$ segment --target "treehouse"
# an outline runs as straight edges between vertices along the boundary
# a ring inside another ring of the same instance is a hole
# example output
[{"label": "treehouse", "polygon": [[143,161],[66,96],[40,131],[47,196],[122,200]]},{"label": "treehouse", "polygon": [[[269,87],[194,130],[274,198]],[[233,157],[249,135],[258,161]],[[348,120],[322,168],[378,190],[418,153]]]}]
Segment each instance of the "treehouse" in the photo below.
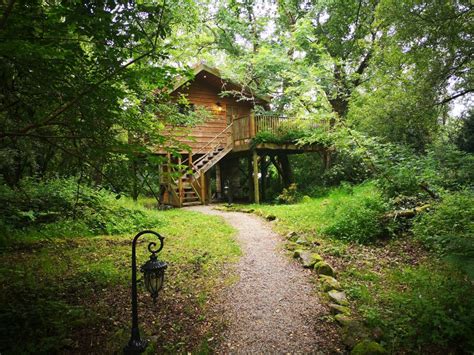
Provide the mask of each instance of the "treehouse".
[{"label": "treehouse", "polygon": [[211,117],[203,122],[192,127],[169,127],[166,134],[171,136],[177,142],[189,148],[177,154],[158,152],[167,155],[168,164],[161,165],[160,178],[160,196],[163,203],[179,207],[197,204],[205,204],[215,201],[222,200],[225,196],[259,203],[265,191],[265,183],[266,171],[270,163],[274,164],[285,185],[291,183],[292,177],[288,154],[293,154],[319,150],[317,146],[300,146],[290,143],[277,143],[260,142],[256,139],[261,133],[271,134],[276,133],[281,125],[290,120],[276,115],[254,113],[257,105],[265,109],[269,109],[269,98],[256,96],[238,85],[222,78],[216,69],[201,64],[194,69],[194,79],[177,82],[171,95],[177,101],[182,94],[187,98],[190,108],[204,107],[211,112]]}]

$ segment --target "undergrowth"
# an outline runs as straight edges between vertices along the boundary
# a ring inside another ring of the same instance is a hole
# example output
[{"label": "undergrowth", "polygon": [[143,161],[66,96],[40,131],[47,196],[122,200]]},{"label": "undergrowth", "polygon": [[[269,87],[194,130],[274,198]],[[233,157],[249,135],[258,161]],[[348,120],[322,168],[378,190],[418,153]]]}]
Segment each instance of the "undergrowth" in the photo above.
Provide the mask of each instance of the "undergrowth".
[{"label": "undergrowth", "polygon": [[[139,211],[149,220],[143,226],[127,215],[117,215],[113,225],[121,227],[110,230],[111,236],[105,235],[78,237],[79,230],[69,233],[64,229],[68,238],[61,234],[62,220],[41,226],[42,234],[37,227],[12,234],[10,241],[0,254],[0,353],[22,353],[93,352],[99,349],[107,353],[119,352],[128,340],[130,325],[130,268],[131,242],[133,235],[144,227],[151,228],[165,236],[165,246],[159,257],[169,263],[163,290],[160,295],[159,307],[153,307],[150,298],[140,282],[139,296],[140,302],[140,326],[144,337],[152,336],[156,340],[149,346],[157,351],[185,352],[191,351],[200,345],[218,325],[217,320],[210,329],[206,307],[223,281],[222,270],[226,263],[233,262],[240,252],[232,237],[234,230],[216,217],[180,210],[164,211],[148,210],[124,198],[111,211],[124,209]],[[139,243],[137,249],[139,265],[149,258],[145,243]],[[43,233],[52,234],[55,238],[44,238]],[[127,233],[117,233],[123,229],[127,229]],[[17,240],[28,240],[26,244]]]},{"label": "undergrowth", "polygon": [[[401,235],[393,235],[393,227],[382,217],[394,207],[387,203],[374,183],[366,183],[358,186],[343,185],[327,192],[325,196],[314,198],[304,197],[301,202],[290,205],[255,205],[240,207],[264,216],[270,215],[276,217],[275,229],[284,235],[292,231],[312,243],[315,252],[319,253],[336,268],[338,279],[349,297],[354,314],[364,319],[366,324],[390,353],[423,353],[468,352],[474,349],[472,335],[474,331],[474,289],[466,271],[472,259],[473,229],[472,192],[463,191],[446,196],[431,206],[431,212],[423,214],[414,221],[414,236],[405,230]],[[451,259],[464,260],[463,264],[453,263]]]}]

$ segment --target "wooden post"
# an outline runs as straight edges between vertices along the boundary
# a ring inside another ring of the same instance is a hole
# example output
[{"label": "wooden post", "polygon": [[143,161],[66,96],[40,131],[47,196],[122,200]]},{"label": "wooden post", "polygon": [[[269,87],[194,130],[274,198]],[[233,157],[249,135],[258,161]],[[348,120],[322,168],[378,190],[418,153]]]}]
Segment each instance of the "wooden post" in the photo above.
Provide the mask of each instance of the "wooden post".
[{"label": "wooden post", "polygon": [[249,155],[247,161],[248,162],[247,169],[248,190],[249,196],[248,194],[249,202],[252,202],[254,196],[253,189],[252,170],[252,155]]},{"label": "wooden post", "polygon": [[258,157],[257,152],[254,148],[253,153],[252,159],[253,171],[253,177],[254,201],[257,205],[260,203],[258,174],[259,173],[258,164]]},{"label": "wooden post", "polygon": [[211,178],[210,174],[207,174],[206,179],[207,195],[207,199],[206,200],[210,203],[212,203],[212,195],[211,182]]},{"label": "wooden post", "polygon": [[220,163],[217,163],[216,166],[216,189],[217,199],[219,199],[219,201],[222,197],[222,189],[221,172],[221,168]]},{"label": "wooden post", "polygon": [[250,132],[250,138],[255,137],[256,133],[255,118],[255,117],[253,110],[250,114],[249,128]]},{"label": "wooden post", "polygon": [[183,188],[183,184],[181,172],[181,156],[179,156],[178,161],[178,171],[179,175],[178,178],[178,191],[179,203],[179,207],[182,207],[183,201],[183,194],[184,196]]},{"label": "wooden post", "polygon": [[206,198],[205,193],[206,189],[205,182],[206,184],[205,174],[203,171],[200,176],[201,197],[201,201],[203,205],[206,203]]},{"label": "wooden post", "polygon": [[267,172],[267,166],[268,168],[267,160],[265,155],[264,154],[261,158],[260,162],[261,178],[261,197],[262,201],[265,201],[266,178]]}]

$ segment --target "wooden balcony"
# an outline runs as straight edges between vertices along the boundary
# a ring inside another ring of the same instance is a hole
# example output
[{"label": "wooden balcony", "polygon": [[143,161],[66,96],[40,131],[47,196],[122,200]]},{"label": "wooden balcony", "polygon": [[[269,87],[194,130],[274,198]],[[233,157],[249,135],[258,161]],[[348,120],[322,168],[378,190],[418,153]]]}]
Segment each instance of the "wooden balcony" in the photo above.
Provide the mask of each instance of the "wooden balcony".
[{"label": "wooden balcony", "polygon": [[[232,126],[232,134],[233,152],[240,152],[252,149],[252,139],[256,137],[259,132],[267,132],[276,136],[280,133],[279,128],[283,124],[289,124],[292,122],[287,117],[269,114],[252,114],[234,119]],[[289,142],[284,144],[266,143],[260,143],[253,147],[263,150],[287,150],[296,152],[313,151],[317,150],[313,147],[303,147],[295,145],[294,142]]]},{"label": "wooden balcony", "polygon": [[233,122],[233,129],[232,133],[234,146],[249,144],[251,139],[255,137],[257,133],[265,131],[273,134],[277,134],[277,130],[282,122],[288,121],[287,117],[283,117],[276,115],[254,115],[253,113],[250,115],[237,118]]}]

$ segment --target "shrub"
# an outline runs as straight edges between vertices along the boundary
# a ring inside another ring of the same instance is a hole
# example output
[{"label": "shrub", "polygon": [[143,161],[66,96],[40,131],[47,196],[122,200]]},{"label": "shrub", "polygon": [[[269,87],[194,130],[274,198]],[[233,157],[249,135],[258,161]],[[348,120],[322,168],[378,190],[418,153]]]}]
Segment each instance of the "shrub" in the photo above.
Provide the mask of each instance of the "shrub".
[{"label": "shrub", "polygon": [[69,218],[80,217],[89,209],[98,210],[102,205],[99,192],[86,186],[77,184],[71,177],[70,179],[53,179],[39,182],[33,179],[25,179],[15,188],[11,188],[4,184],[0,186],[0,211],[4,219],[4,223],[15,228],[20,228],[54,222],[64,218]]},{"label": "shrub", "polygon": [[470,191],[462,191],[444,196],[442,202],[435,206],[434,211],[420,216],[415,222],[413,228],[414,235],[442,255],[446,257],[467,272],[474,278],[474,192]]},{"label": "shrub", "polygon": [[99,190],[85,185],[79,185],[72,179],[56,179],[39,182],[30,179],[22,182],[18,188],[10,188],[5,185],[0,185],[0,212],[3,218],[0,224],[1,242],[5,243],[8,235],[15,235],[26,234],[31,237],[45,235],[52,237],[59,236],[70,236],[126,233],[155,226],[160,223],[156,215],[141,206],[133,203],[129,203],[127,198],[117,199],[114,194],[104,189]]},{"label": "shrub", "polygon": [[302,197],[298,190],[297,185],[298,184],[293,183],[287,188],[283,189],[282,193],[277,197],[277,203],[282,204],[293,204],[298,202],[301,198]]},{"label": "shrub", "polygon": [[380,146],[377,152],[378,165],[382,169],[383,173],[378,180],[378,185],[387,197],[411,196],[415,196],[421,199],[428,197],[427,192],[422,189],[421,186],[428,186],[433,192],[438,193],[447,190],[458,190],[468,187],[472,187],[474,182],[474,155],[460,151],[452,145],[440,143],[430,146],[425,155],[416,154],[408,149],[391,145]]},{"label": "shrub", "polygon": [[[386,234],[387,229],[382,220],[382,216],[389,208],[378,193],[372,194],[361,194],[349,196],[339,203],[335,203],[329,206],[326,211],[326,218],[331,222],[321,230],[322,233],[334,238],[353,242],[364,243],[372,242],[379,237]],[[348,188],[345,184],[342,188],[344,194],[350,194]]]},{"label": "shrub", "polygon": [[442,263],[437,263],[435,273],[432,266],[412,267],[394,271],[387,278],[388,283],[384,283],[373,296],[376,303],[371,303],[363,308],[363,314],[370,327],[382,329],[383,337],[390,353],[419,353],[421,349],[438,349],[437,353],[443,353],[445,349],[452,353],[468,353],[474,349],[474,305],[473,288],[457,271],[444,267]]}]

